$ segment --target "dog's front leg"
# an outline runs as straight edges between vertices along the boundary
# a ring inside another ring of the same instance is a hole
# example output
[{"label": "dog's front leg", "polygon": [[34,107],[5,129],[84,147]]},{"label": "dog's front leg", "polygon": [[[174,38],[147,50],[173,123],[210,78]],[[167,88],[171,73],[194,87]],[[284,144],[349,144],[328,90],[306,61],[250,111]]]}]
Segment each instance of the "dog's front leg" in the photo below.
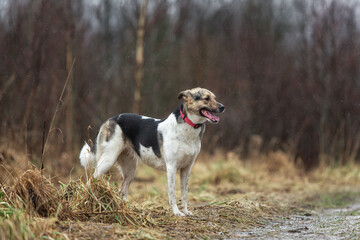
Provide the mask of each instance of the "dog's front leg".
[{"label": "dog's front leg", "polygon": [[183,212],[187,215],[193,215],[192,212],[188,211],[187,206],[187,201],[188,185],[190,173],[192,166],[192,164],[190,164],[190,165],[180,170],[181,191],[181,204],[183,208]]},{"label": "dog's front leg", "polygon": [[167,168],[167,175],[168,189],[169,203],[172,209],[174,214],[178,216],[185,216],[185,214],[181,212],[178,208],[176,201],[175,183],[176,177],[176,166],[168,165]]}]

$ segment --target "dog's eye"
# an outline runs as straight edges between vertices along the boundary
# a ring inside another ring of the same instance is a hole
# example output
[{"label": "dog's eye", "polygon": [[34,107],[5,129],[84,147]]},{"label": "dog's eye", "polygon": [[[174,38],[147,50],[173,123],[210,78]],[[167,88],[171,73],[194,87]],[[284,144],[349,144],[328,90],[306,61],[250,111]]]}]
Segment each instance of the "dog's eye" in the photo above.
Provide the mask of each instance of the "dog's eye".
[{"label": "dog's eye", "polygon": [[199,96],[195,96],[194,100],[195,98],[195,102],[196,101],[200,100],[200,97]]},{"label": "dog's eye", "polygon": [[208,101],[210,100],[210,97],[206,97],[205,100]]}]

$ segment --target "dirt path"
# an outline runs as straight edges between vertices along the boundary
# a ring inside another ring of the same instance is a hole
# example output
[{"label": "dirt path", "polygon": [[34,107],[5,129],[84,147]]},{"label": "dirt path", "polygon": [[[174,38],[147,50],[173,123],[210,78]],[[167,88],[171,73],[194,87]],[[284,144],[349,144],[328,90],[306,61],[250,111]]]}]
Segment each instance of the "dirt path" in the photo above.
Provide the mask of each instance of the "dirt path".
[{"label": "dirt path", "polygon": [[280,218],[268,223],[262,227],[257,227],[244,232],[236,232],[236,238],[241,239],[360,239],[360,200],[357,200],[356,202],[346,207],[333,209],[322,209],[299,215],[294,215],[287,217]]}]

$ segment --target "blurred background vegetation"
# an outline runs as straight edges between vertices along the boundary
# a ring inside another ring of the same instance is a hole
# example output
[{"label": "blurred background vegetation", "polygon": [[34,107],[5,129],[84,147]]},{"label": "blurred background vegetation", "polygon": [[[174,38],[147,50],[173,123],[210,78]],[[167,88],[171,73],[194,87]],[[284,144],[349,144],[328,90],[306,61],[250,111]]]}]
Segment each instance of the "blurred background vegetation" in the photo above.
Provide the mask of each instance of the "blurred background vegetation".
[{"label": "blurred background vegetation", "polygon": [[[141,91],[140,114],[164,118],[178,106],[177,93],[185,89],[200,86],[210,89],[227,108],[218,126],[208,126],[202,150],[210,153],[216,149],[235,152],[245,158],[254,152],[261,153],[280,151],[287,152],[292,159],[302,161],[307,169],[322,163],[347,163],[356,161],[359,153],[360,135],[360,14],[359,1],[317,0],[310,1],[298,0],[149,0],[146,9],[143,73]],[[78,161],[77,156],[82,143],[90,137],[94,139],[101,123],[108,118],[119,113],[132,111],[134,103],[137,35],[141,1],[125,0],[120,1],[112,0],[93,1],[83,0],[0,0],[0,145],[4,148],[16,148],[35,162],[41,155],[44,133],[49,133],[49,126],[66,79],[75,58],[76,62],[51,131],[46,159],[71,166]],[[63,162],[59,158],[69,159]],[[92,128],[88,134],[89,124]]]}]

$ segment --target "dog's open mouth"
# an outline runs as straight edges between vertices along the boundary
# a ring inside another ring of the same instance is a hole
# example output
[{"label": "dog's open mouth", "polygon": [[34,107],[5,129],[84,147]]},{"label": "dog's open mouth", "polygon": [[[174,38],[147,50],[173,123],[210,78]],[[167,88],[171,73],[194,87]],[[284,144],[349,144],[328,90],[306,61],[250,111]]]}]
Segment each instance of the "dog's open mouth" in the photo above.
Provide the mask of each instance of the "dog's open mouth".
[{"label": "dog's open mouth", "polygon": [[216,123],[220,121],[220,118],[217,116],[212,112],[208,110],[203,108],[203,109],[200,110],[200,113],[205,117],[211,121],[211,122]]}]

